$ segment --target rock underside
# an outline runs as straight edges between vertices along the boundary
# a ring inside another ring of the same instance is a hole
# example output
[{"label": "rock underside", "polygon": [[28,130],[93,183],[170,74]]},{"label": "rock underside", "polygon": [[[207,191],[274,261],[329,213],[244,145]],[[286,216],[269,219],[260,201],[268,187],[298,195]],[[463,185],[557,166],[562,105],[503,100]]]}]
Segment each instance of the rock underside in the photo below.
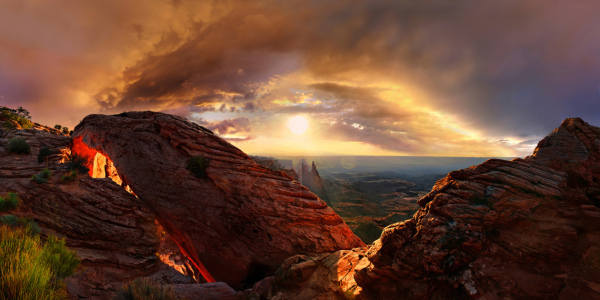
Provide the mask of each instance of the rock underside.
[{"label": "rock underside", "polygon": [[[315,254],[353,248],[364,245],[351,231],[338,215],[314,194],[281,171],[274,171],[257,164],[241,151],[205,129],[182,118],[165,114],[150,112],[131,112],[115,116],[89,115],[76,127],[73,137],[75,151],[91,158],[99,153],[114,165],[120,180],[154,212],[158,221],[207,280],[224,281],[235,287],[253,283],[274,272],[285,259],[296,254]],[[190,157],[201,156],[208,160],[205,178],[198,178],[186,168]]]}]

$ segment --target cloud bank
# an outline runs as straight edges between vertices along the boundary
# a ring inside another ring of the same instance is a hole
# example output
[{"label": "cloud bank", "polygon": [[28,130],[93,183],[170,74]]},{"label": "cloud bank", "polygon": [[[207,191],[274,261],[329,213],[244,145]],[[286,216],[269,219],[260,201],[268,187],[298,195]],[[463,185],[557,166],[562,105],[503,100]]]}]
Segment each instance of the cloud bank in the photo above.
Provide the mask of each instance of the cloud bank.
[{"label": "cloud bank", "polygon": [[[600,124],[600,24],[596,21],[600,3],[591,0],[546,2],[539,0],[483,2],[473,1],[369,1],[363,0],[315,1],[105,1],[97,3],[55,0],[41,2],[8,0],[0,4],[0,89],[0,101],[3,105],[28,107],[39,122],[72,125],[89,113],[117,113],[130,110],[159,110],[178,114],[201,123],[234,142],[244,150],[260,154],[275,145],[296,142],[314,146],[303,150],[319,155],[319,146],[340,154],[361,154],[346,151],[348,144],[361,145],[355,150],[379,154],[478,156],[525,155],[539,138],[547,134],[566,117],[578,116],[593,124]],[[292,137],[283,128],[285,119],[298,114],[311,119],[313,141]]]}]

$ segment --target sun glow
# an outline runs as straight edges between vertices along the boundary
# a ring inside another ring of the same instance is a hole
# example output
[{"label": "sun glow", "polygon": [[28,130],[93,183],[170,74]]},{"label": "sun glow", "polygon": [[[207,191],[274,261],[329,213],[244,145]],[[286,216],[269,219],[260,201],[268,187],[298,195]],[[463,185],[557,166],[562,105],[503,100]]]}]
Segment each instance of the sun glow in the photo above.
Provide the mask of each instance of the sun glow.
[{"label": "sun glow", "polygon": [[302,134],[308,129],[309,123],[307,119],[301,116],[296,116],[291,118],[290,118],[287,123],[287,127],[289,128],[291,132],[297,135],[301,135]]}]

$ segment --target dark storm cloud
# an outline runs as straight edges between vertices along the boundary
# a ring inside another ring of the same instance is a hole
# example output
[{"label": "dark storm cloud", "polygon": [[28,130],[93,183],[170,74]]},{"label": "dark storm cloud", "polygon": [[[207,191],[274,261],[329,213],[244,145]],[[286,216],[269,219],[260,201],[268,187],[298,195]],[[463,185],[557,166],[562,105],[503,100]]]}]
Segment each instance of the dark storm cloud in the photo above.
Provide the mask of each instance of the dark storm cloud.
[{"label": "dark storm cloud", "polygon": [[[425,112],[415,112],[414,107],[423,107],[456,118],[464,125],[490,138],[516,137],[531,139],[546,135],[566,117],[578,116],[593,124],[600,124],[600,22],[596,22],[600,3],[594,0],[566,1],[518,0],[492,1],[334,0],[248,1],[115,1],[89,2],[60,0],[24,1],[7,0],[0,5],[0,101],[2,105],[23,105],[43,122],[68,115],[75,120],[95,111],[151,110],[173,111],[188,117],[202,112],[277,113],[326,114],[330,120],[338,120],[329,129],[349,139],[401,150],[411,149],[415,141],[430,145],[442,139],[444,124],[431,125]],[[403,108],[381,95],[389,86],[399,86],[415,93]],[[313,93],[314,102],[293,97],[296,92]],[[293,105],[275,103],[286,97]]]},{"label": "dark storm cloud", "polygon": [[[540,0],[489,2],[463,1],[399,1],[271,1],[234,3],[216,22],[199,26],[196,34],[176,50],[162,55],[147,57],[123,73],[129,83],[122,93],[117,107],[134,107],[151,99],[170,102],[175,98],[185,103],[195,96],[220,91],[237,94],[228,100],[235,102],[242,98],[246,101],[259,97],[257,85],[267,82],[271,76],[289,73],[299,67],[294,60],[295,55],[299,56],[304,67],[317,79],[336,79],[358,73],[372,74],[379,79],[389,78],[424,91],[429,97],[425,101],[438,109],[460,116],[468,124],[494,135],[510,134],[524,136],[544,134],[558,125],[563,118],[578,115],[594,123],[600,123],[599,109],[600,62],[596,55],[600,50],[600,26],[594,15],[600,5],[593,1],[548,3]],[[338,98],[369,102],[374,97],[358,88],[352,89],[326,84],[312,84],[311,88],[336,94]],[[365,117],[377,117],[386,112],[377,106],[364,112]]]},{"label": "dark storm cloud", "polygon": [[[600,123],[598,85],[600,81],[600,61],[597,55],[600,51],[600,23],[596,22],[596,13],[600,7],[600,3],[588,0],[575,4],[571,2],[519,1],[477,2],[473,1],[446,2],[432,1],[396,1],[392,4],[375,1],[359,3],[350,10],[334,13],[334,17],[325,22],[315,48],[308,51],[308,66],[316,76],[331,76],[357,69],[373,75],[381,74],[415,86],[429,94],[427,102],[434,105],[437,110],[459,115],[469,125],[495,135],[509,134],[526,136],[546,134],[566,117],[580,115],[594,123]],[[329,38],[325,32],[333,32]]]}]

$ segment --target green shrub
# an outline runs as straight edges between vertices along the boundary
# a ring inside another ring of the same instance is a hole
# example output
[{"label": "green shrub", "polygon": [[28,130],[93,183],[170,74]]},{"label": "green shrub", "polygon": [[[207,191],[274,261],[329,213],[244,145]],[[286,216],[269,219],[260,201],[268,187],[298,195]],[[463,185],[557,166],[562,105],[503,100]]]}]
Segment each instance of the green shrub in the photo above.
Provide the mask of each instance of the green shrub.
[{"label": "green shrub", "polygon": [[[61,280],[65,274],[72,274],[75,257],[70,250],[64,247],[64,243],[57,239],[50,237],[46,243],[42,242],[39,236],[29,234],[23,230],[11,228],[6,226],[0,226],[0,299],[38,299],[43,300],[68,299],[68,295],[62,287]],[[60,266],[56,264],[63,264],[66,266]]]},{"label": "green shrub", "polygon": [[[0,106],[0,116],[5,119],[14,121],[18,123],[21,127],[25,129],[32,128],[33,124],[30,120],[31,118],[28,111],[21,107],[16,108],[18,109],[13,109],[2,106]],[[3,124],[4,127],[9,129],[14,128],[8,121]]]},{"label": "green shrub", "polygon": [[69,132],[69,128],[68,127],[64,127],[63,126],[62,131],[64,134],[68,134]]},{"label": "green shrub", "polygon": [[19,218],[13,215],[7,215],[0,217],[0,223],[7,226],[13,227],[17,227],[27,233],[31,235],[38,235],[41,231],[41,229],[37,223],[33,220],[29,218],[25,218],[23,217]]},{"label": "green shrub", "polygon": [[43,178],[39,176],[39,174],[35,175],[33,175],[31,179],[33,181],[39,184],[43,184],[48,182],[48,180]]},{"label": "green shrub", "polygon": [[19,218],[13,215],[6,215],[1,217],[0,218],[0,222],[5,225],[10,226],[15,226],[18,224]]},{"label": "green shrub", "polygon": [[0,197],[0,211],[6,212],[15,209],[19,206],[20,202],[20,201],[17,194],[15,193],[10,192],[9,191],[8,196],[2,197]]},{"label": "green shrub", "polygon": [[29,218],[18,218],[18,220],[17,225],[22,228],[25,232],[31,235],[38,235],[41,231],[41,229],[37,223],[33,220]]},{"label": "green shrub", "polygon": [[72,154],[67,155],[67,160],[66,165],[68,170],[73,171],[71,170],[76,170],[81,173],[85,173],[84,174],[89,172],[89,168],[86,166],[90,164],[90,163],[88,158],[79,155],[75,153],[70,153]]},{"label": "green shrub", "polygon": [[39,163],[43,162],[45,158],[53,153],[52,149],[49,147],[43,147],[42,149],[41,147],[38,156],[38,161]]},{"label": "green shrub", "polygon": [[40,184],[47,183],[48,179],[50,178],[52,173],[49,169],[45,168],[39,174],[35,175],[33,175],[31,179],[36,182]]},{"label": "green shrub", "polygon": [[60,130],[62,129],[62,125],[58,124],[57,123],[54,127],[55,129]]},{"label": "green shrub", "polygon": [[198,178],[205,178],[207,177],[206,170],[209,164],[209,160],[203,155],[199,155],[201,156],[195,156],[189,159],[186,169],[190,171]]},{"label": "green shrub", "polygon": [[172,288],[164,287],[144,278],[138,278],[133,281],[128,283],[124,285],[117,291],[115,296],[112,300],[164,300],[177,299]]},{"label": "green shrub", "polygon": [[60,239],[54,236],[49,236],[45,244],[43,255],[43,259],[50,268],[53,274],[59,279],[63,279],[72,275],[80,263],[75,252],[69,249],[65,245],[65,239]]},{"label": "green shrub", "polygon": [[76,170],[71,170],[69,173],[62,176],[61,177],[60,181],[63,183],[67,183],[74,182],[76,179],[78,174]]},{"label": "green shrub", "polygon": [[40,172],[39,176],[40,175],[43,178],[48,179],[50,178],[52,173],[49,169],[45,168]]},{"label": "green shrub", "polygon": [[9,140],[8,152],[11,153],[17,153],[30,154],[31,152],[29,144],[27,143],[25,139],[21,138],[13,138]]}]

